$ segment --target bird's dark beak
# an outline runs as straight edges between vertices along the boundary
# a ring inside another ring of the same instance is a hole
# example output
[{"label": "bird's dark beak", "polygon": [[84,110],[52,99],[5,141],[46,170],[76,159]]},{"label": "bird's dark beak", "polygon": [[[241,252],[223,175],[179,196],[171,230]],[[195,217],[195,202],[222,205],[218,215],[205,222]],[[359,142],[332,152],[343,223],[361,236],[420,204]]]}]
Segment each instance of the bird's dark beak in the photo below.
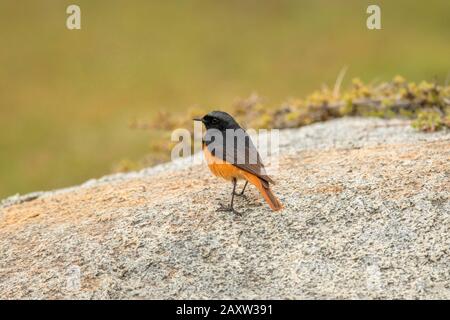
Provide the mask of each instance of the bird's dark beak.
[{"label": "bird's dark beak", "polygon": [[194,121],[198,121],[203,122],[203,118],[193,118]]}]

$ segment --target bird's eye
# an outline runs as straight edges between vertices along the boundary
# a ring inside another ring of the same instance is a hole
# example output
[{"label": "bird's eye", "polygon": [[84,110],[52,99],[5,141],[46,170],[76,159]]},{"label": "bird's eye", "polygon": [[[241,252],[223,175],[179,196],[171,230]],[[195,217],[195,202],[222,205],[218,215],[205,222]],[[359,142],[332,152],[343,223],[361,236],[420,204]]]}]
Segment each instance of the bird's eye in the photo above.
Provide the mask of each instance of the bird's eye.
[{"label": "bird's eye", "polygon": [[215,118],[214,117],[211,121],[212,124],[217,124],[218,122],[219,121]]}]

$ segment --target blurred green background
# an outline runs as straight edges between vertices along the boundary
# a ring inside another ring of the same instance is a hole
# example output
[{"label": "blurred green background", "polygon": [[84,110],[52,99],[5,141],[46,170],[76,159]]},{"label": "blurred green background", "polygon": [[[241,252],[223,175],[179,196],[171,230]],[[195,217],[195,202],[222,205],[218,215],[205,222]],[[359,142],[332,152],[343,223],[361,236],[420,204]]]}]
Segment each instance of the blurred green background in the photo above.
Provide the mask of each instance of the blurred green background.
[{"label": "blurred green background", "polygon": [[[256,91],[274,106],[289,97],[300,97],[326,83],[333,84],[340,69],[345,65],[349,67],[344,84],[356,75],[364,80],[387,80],[400,73],[410,80],[435,80],[444,83],[450,70],[450,0],[410,1],[286,1],[238,0],[217,1],[175,0],[171,1],[41,0],[0,0],[0,198],[13,194],[72,185],[110,172],[113,164],[123,158],[137,159],[148,152],[150,143],[159,136],[152,132],[131,130],[128,125],[132,119],[150,119],[159,110],[183,113],[188,107],[197,106],[206,109],[227,107],[238,97],[245,97]],[[366,30],[366,6],[377,3],[382,8],[382,31]],[[66,30],[66,6],[78,3],[82,12],[82,29],[77,31]]]}]

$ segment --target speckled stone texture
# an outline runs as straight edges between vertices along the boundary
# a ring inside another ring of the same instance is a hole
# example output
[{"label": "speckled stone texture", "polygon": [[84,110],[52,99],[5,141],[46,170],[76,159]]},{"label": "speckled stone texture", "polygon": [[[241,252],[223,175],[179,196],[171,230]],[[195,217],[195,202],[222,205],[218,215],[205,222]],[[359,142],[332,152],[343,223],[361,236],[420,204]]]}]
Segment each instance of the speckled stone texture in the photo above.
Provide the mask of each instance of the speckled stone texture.
[{"label": "speckled stone texture", "polygon": [[225,298],[328,299],[389,298],[450,299],[450,132],[417,133],[405,121],[350,118],[336,120],[281,132],[282,145],[278,159],[280,168],[274,179],[278,182],[274,190],[286,207],[282,212],[273,214],[253,187],[249,188],[247,198],[237,198],[236,207],[244,214],[240,217],[226,212],[216,212],[219,202],[229,201],[231,186],[214,178],[205,165],[192,164],[189,159],[166,164],[136,172],[109,176],[67,189],[12,197],[3,201],[0,207],[0,298],[157,299],[214,299]]}]

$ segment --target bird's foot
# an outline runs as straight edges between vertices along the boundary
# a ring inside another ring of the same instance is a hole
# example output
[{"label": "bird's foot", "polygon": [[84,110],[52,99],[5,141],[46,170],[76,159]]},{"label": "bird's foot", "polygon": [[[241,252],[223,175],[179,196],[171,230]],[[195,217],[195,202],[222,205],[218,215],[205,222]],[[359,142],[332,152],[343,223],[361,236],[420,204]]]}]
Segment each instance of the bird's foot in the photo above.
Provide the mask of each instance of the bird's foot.
[{"label": "bird's foot", "polygon": [[228,205],[219,204],[219,208],[215,211],[224,212],[232,212],[237,215],[239,216],[243,215],[238,211],[236,210],[232,207]]}]

